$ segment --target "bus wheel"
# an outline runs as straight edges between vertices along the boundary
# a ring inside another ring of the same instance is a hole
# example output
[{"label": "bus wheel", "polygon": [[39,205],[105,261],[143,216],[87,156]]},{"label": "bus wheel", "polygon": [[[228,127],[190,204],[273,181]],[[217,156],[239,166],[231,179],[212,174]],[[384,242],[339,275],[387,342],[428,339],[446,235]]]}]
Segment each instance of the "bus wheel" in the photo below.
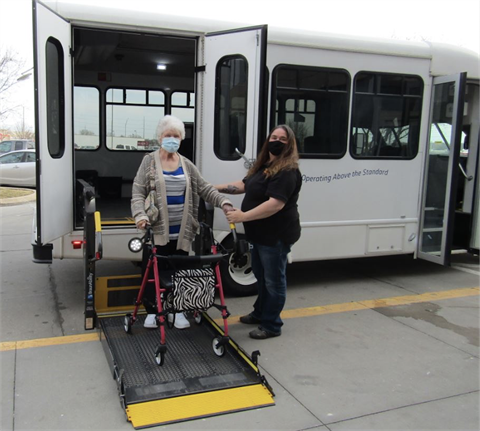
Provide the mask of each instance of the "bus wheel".
[{"label": "bus wheel", "polygon": [[[251,255],[248,251],[237,263],[233,258],[233,254],[229,256],[228,263],[225,259],[220,262],[220,268],[223,288],[226,293],[233,296],[250,296],[257,293],[257,283],[251,267]],[[222,244],[226,249],[231,250],[234,246],[232,237],[228,236]]]}]

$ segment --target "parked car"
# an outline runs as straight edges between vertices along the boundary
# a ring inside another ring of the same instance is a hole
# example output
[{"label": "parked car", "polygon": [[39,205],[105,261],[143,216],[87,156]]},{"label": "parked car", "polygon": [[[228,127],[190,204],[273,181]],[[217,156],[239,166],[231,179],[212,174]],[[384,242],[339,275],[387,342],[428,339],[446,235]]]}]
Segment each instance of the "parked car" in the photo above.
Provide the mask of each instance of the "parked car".
[{"label": "parked car", "polygon": [[4,154],[13,151],[31,149],[35,149],[35,141],[31,140],[18,139],[16,140],[10,140],[4,141],[0,143],[0,154]]},{"label": "parked car", "polygon": [[115,149],[120,150],[137,150],[137,148],[133,146],[127,145],[120,144],[116,145]]},{"label": "parked car", "polygon": [[0,184],[3,185],[15,186],[32,187],[36,187],[36,172],[35,174],[36,157],[35,150],[24,150],[22,151],[14,151],[6,154],[0,155]]}]

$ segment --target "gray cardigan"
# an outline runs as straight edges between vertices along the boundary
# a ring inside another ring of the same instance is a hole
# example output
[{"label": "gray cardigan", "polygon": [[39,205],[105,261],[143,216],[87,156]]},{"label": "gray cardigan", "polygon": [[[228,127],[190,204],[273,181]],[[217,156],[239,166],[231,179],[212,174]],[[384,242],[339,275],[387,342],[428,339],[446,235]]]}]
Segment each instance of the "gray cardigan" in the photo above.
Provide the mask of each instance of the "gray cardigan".
[{"label": "gray cardigan", "polygon": [[[220,208],[225,204],[232,204],[229,200],[219,193],[212,185],[205,181],[194,164],[179,154],[181,165],[185,174],[186,184],[184,210],[178,239],[177,248],[189,252],[199,226],[198,219],[198,210],[200,198],[213,205]],[[150,221],[145,211],[145,200],[150,191],[150,174],[152,163],[152,156],[156,161],[155,184],[159,213],[159,221],[152,225],[156,245],[164,246],[169,242],[169,224],[165,182],[163,176],[158,174],[161,164],[159,155],[160,149],[146,155],[142,161],[133,183],[131,205],[131,211],[136,223],[142,220]]]}]

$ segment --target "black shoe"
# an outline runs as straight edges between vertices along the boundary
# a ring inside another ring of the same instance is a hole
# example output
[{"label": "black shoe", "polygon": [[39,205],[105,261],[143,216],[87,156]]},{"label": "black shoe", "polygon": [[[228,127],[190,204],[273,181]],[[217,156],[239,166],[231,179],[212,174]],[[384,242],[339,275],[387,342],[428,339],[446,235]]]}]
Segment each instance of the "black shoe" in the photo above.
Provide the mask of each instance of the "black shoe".
[{"label": "black shoe", "polygon": [[241,316],[239,320],[241,323],[248,324],[258,324],[260,323],[260,319],[258,319],[250,314],[249,315]]},{"label": "black shoe", "polygon": [[281,331],[279,332],[274,332],[266,330],[260,327],[259,328],[254,330],[249,333],[249,336],[254,339],[258,339],[261,340],[273,337],[276,337],[281,335]]}]

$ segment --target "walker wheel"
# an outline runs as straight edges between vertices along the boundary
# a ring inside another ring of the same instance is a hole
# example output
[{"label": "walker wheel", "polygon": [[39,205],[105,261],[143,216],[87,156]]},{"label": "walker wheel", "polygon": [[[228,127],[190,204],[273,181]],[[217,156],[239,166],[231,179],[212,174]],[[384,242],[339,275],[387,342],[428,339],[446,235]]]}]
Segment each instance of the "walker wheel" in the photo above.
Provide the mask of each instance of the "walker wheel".
[{"label": "walker wheel", "polygon": [[155,360],[158,366],[163,366],[165,359],[165,352],[161,351],[159,346],[156,351],[155,354]]},{"label": "walker wheel", "polygon": [[203,319],[202,313],[198,311],[194,313],[194,322],[198,325],[200,325],[202,323]]},{"label": "walker wheel", "polygon": [[124,318],[124,329],[127,334],[131,333],[131,328],[133,323],[133,319],[131,315],[130,314],[126,314]]},{"label": "walker wheel", "polygon": [[172,329],[174,327],[175,321],[176,316],[175,313],[170,313],[165,316],[165,319],[167,323],[167,327],[170,329]]},{"label": "walker wheel", "polygon": [[226,349],[225,351],[225,346],[219,344],[221,340],[219,337],[215,337],[212,342],[212,347],[215,354],[216,355],[219,357],[223,357],[225,355]]}]

